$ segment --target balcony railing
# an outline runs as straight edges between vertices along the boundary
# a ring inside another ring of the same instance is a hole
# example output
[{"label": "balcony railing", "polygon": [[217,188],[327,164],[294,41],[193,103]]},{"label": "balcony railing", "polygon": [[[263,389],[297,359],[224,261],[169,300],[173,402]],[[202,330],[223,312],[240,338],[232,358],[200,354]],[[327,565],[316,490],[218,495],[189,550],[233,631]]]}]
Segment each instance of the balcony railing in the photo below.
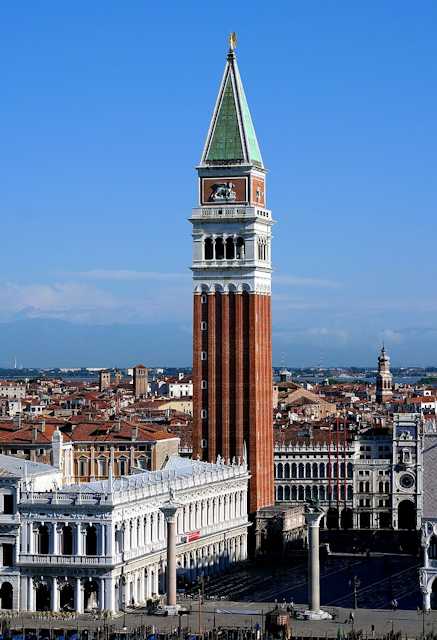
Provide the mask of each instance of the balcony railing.
[{"label": "balcony railing", "polygon": [[114,564],[112,557],[108,556],[75,556],[55,555],[49,554],[45,555],[37,554],[25,554],[21,553],[19,556],[19,564],[24,565],[38,565],[61,566],[106,566]]},{"label": "balcony railing", "polygon": [[212,218],[216,219],[229,218],[252,218],[256,217],[271,220],[271,211],[267,209],[253,206],[230,206],[225,205],[221,206],[213,206],[201,207],[193,209],[192,214],[192,219]]}]

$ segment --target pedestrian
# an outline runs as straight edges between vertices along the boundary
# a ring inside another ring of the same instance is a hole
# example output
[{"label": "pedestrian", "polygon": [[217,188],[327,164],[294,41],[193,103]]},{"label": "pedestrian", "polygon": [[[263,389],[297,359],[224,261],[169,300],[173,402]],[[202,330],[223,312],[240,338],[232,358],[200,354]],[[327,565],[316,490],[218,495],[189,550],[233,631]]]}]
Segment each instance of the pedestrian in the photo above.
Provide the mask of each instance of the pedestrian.
[{"label": "pedestrian", "polygon": [[371,632],[372,638],[375,638],[375,626],[373,623],[371,626]]},{"label": "pedestrian", "polygon": [[354,623],[354,613],[351,611],[349,615],[349,623],[352,624]]}]

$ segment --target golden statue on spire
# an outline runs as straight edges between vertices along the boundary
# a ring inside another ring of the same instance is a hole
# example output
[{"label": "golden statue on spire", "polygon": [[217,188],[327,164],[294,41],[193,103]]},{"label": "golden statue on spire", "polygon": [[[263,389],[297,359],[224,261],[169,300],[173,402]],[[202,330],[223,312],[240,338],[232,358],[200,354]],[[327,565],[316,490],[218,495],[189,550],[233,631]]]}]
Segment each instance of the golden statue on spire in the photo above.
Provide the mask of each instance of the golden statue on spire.
[{"label": "golden statue on spire", "polygon": [[230,50],[233,51],[236,49],[237,43],[237,36],[235,32],[231,32],[229,36],[229,42]]}]

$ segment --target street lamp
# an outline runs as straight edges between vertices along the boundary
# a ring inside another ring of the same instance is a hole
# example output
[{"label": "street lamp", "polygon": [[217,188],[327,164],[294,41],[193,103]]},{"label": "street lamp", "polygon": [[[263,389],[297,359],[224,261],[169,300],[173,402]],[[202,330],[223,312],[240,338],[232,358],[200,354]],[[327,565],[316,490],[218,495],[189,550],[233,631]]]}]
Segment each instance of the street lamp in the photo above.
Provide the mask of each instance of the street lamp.
[{"label": "street lamp", "polygon": [[417,608],[417,613],[419,616],[422,615],[422,637],[424,640],[425,636],[425,616],[430,614],[432,610],[429,610],[425,609],[422,605],[422,608],[418,607]]},{"label": "street lamp", "polygon": [[358,608],[357,591],[361,583],[360,584],[360,580],[356,575],[350,580],[349,581],[349,586],[354,588],[353,589],[353,593],[354,599],[353,604],[353,608],[356,609]]}]

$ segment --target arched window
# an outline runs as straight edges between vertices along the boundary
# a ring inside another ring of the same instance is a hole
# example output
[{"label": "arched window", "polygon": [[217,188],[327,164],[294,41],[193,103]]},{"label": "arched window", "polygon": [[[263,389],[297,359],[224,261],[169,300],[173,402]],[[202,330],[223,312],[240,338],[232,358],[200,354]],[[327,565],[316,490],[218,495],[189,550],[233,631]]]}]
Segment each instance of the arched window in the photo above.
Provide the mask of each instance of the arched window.
[{"label": "arched window", "polygon": [[347,488],[347,498],[348,500],[352,500],[353,498],[353,489],[352,485],[348,485]]},{"label": "arched window", "polygon": [[212,238],[208,237],[207,237],[204,242],[204,259],[207,260],[212,260],[213,258],[213,242]]},{"label": "arched window", "polygon": [[310,463],[306,463],[305,470],[305,477],[307,478],[311,478],[311,465]]},{"label": "arched window", "polygon": [[308,484],[305,488],[305,500],[310,500],[311,498],[311,488]]},{"label": "arched window", "polygon": [[298,474],[299,478],[304,478],[304,467],[303,463],[300,463],[298,467]]},{"label": "arched window", "polygon": [[348,478],[352,478],[353,476],[353,467],[352,463],[348,463],[347,466],[347,476]]},{"label": "arched window", "polygon": [[406,464],[409,464],[411,461],[411,452],[407,449],[403,449],[402,452],[402,462]]},{"label": "arched window", "polygon": [[317,463],[313,463],[312,468],[312,474],[313,478],[318,478],[318,465]]},{"label": "arched window", "polygon": [[49,553],[49,533],[47,525],[40,525],[38,528],[38,553],[44,555]]},{"label": "arched window", "polygon": [[220,260],[224,259],[224,243],[222,238],[218,236],[215,240],[215,258],[216,260]]},{"label": "arched window", "polygon": [[138,460],[138,464],[139,468],[146,470],[148,469],[148,462],[147,458],[142,456]]},{"label": "arched window", "polygon": [[236,243],[236,258],[239,259],[244,259],[245,255],[245,243],[243,238],[239,237],[238,236]]},{"label": "arched window", "polygon": [[86,530],[85,543],[85,554],[88,556],[92,556],[97,555],[97,533],[96,529],[94,525],[89,525]]},{"label": "arched window", "polygon": [[79,460],[78,469],[78,473],[79,477],[84,477],[88,475],[88,462],[86,458],[80,458]]},{"label": "arched window", "polygon": [[291,499],[295,501],[296,499],[297,501],[297,487],[294,485],[293,484],[291,491]]},{"label": "arched window", "polygon": [[319,488],[319,498],[320,500],[324,500],[326,499],[325,494],[325,486],[323,485],[322,484]]},{"label": "arched window", "polygon": [[298,491],[298,499],[302,501],[304,500],[304,488],[303,486],[299,486]]},{"label": "arched window", "polygon": [[282,463],[279,463],[277,467],[277,477],[278,479],[282,479],[283,477],[283,467]]},{"label": "arched window", "polygon": [[325,466],[322,462],[319,466],[319,477],[321,478],[325,478]]},{"label": "arched window", "polygon": [[233,237],[228,237],[226,240],[226,259],[231,259],[231,260],[235,258],[235,246]]},{"label": "arched window", "polygon": [[379,493],[383,493],[384,491],[384,484],[383,482],[379,482],[378,487]]},{"label": "arched window", "polygon": [[286,485],[284,489],[284,500],[289,501],[290,499],[290,486]]},{"label": "arched window", "polygon": [[107,470],[106,458],[102,457],[97,459],[97,465],[98,477],[102,477],[106,476]]},{"label": "arched window", "polygon": [[278,499],[279,501],[283,501],[283,488],[284,487],[280,486],[278,488]]},{"label": "arched window", "polygon": [[384,489],[385,493],[390,493],[390,484],[387,480],[387,482],[385,482]]},{"label": "arched window", "polygon": [[291,476],[292,478],[296,478],[297,476],[297,467],[296,463],[292,463],[291,468]]},{"label": "arched window", "polygon": [[285,463],[284,466],[284,477],[286,478],[290,478],[290,467],[289,463]]},{"label": "arched window", "polygon": [[312,490],[312,496],[313,500],[318,500],[318,487],[317,485],[313,485]]},{"label": "arched window", "polygon": [[73,533],[71,525],[66,525],[62,527],[61,538],[61,551],[62,555],[73,555]]},{"label": "arched window", "polygon": [[122,476],[127,474],[127,460],[123,457],[118,460],[119,471],[119,475]]}]

